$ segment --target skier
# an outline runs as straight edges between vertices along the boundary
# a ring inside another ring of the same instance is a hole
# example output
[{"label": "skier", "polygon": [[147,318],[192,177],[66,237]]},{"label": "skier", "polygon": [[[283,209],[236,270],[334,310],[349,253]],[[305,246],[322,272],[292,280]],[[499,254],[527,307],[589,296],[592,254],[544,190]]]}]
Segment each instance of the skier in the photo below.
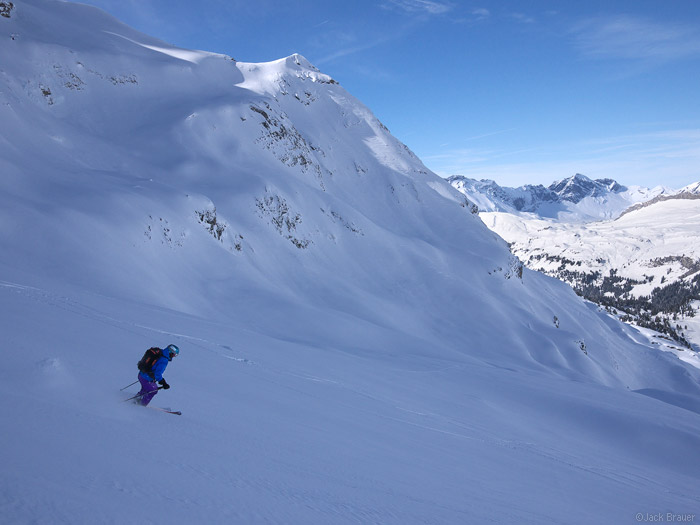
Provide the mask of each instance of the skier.
[{"label": "skier", "polygon": [[138,379],[141,385],[141,389],[136,398],[136,403],[146,406],[156,394],[159,388],[156,383],[160,384],[163,389],[169,389],[170,385],[163,379],[163,374],[168,364],[175,356],[179,355],[179,349],[175,344],[170,344],[165,349],[153,348],[148,350],[139,364],[140,371],[138,375]]}]

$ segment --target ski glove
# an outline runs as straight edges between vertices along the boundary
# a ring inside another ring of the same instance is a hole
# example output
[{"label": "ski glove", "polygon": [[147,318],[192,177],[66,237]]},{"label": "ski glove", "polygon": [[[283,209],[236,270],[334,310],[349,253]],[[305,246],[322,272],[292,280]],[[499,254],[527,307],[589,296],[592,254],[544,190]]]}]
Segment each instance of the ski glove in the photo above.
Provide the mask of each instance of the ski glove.
[{"label": "ski glove", "polygon": [[162,384],[162,388],[167,390],[168,388],[169,390],[170,386],[165,380],[166,379],[162,379],[158,382],[161,386]]}]

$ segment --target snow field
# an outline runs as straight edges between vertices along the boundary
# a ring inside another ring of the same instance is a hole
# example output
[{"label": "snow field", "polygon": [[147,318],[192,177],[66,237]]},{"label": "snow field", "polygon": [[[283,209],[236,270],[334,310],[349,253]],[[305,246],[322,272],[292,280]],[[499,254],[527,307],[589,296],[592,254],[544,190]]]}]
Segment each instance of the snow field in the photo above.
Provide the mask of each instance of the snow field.
[{"label": "snow field", "polygon": [[[689,455],[698,445],[698,415],[634,393],[468,358],[406,357],[358,352],[341,344],[314,346],[148,306],[86,295],[76,299],[4,284],[0,289],[4,310],[13,312],[4,329],[11,351],[3,361],[2,386],[7,426],[1,442],[5,468],[2,513],[10,522],[33,520],[61,523],[103,522],[120,523],[211,521],[366,523],[496,521],[589,523],[604,518],[626,523],[638,511],[668,508],[690,513],[698,504],[692,488],[698,473]],[[144,348],[155,342],[179,344],[183,352],[165,371],[172,388],[157,395],[152,404],[183,410],[181,417],[149,411],[122,401],[134,387],[121,394],[118,390],[136,378],[135,362]]]}]

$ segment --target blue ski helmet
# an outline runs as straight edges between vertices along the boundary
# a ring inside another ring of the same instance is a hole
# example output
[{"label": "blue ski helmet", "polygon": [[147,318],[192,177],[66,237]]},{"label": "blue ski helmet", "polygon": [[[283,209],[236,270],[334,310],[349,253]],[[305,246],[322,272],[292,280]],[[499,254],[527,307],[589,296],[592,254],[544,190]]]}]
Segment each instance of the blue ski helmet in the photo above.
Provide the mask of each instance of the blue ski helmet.
[{"label": "blue ski helmet", "polygon": [[180,351],[179,350],[178,346],[174,345],[175,344],[171,344],[167,346],[167,348],[170,352],[170,356],[173,357],[178,356]]}]

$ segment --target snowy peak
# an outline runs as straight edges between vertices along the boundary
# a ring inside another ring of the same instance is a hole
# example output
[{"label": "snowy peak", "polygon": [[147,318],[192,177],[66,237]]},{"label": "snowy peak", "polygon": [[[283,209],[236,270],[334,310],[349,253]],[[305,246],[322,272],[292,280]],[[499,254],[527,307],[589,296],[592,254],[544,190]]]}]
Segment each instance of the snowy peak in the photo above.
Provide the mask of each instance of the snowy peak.
[{"label": "snowy peak", "polygon": [[280,59],[264,63],[248,63],[240,62],[239,64],[247,66],[252,70],[258,70],[262,71],[272,79],[276,76],[280,78],[286,76],[294,78],[307,79],[322,83],[335,84],[331,77],[322,73],[302,55],[296,53],[287,57]]},{"label": "snowy peak", "polygon": [[695,182],[681,189],[679,192],[680,193],[700,194],[700,182]]},{"label": "snowy peak", "polygon": [[306,58],[299,54],[295,53],[287,57],[282,60],[290,70],[294,70],[302,72],[310,71],[319,72],[318,68],[311,64]]},{"label": "snowy peak", "polygon": [[304,57],[296,53],[285,58],[265,63],[252,63],[238,62],[238,66],[244,74],[245,80],[239,86],[263,95],[277,96],[279,94],[286,95],[291,92],[298,99],[307,103],[312,102],[313,94],[304,89],[300,95],[296,90],[299,86],[292,85],[298,80],[321,84],[337,84],[337,82],[328,75],[322,73]]},{"label": "snowy peak", "polygon": [[586,197],[604,198],[611,193],[620,193],[628,190],[626,187],[622,186],[612,179],[604,179],[592,180],[584,175],[580,174],[576,174],[570,178],[555,182],[547,188],[558,195],[560,200],[578,203]]}]

